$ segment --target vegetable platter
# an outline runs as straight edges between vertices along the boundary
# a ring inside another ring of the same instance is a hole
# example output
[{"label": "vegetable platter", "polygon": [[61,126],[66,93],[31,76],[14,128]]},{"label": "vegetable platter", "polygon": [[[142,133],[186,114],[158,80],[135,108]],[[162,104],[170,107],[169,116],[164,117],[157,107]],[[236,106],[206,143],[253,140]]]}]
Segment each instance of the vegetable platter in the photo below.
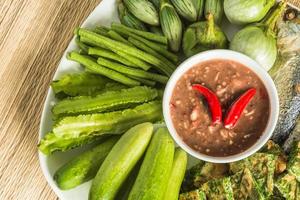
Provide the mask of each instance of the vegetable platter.
[{"label": "vegetable platter", "polygon": [[[277,21],[286,10],[286,1],[275,5],[275,0],[264,1],[260,0],[251,0],[245,5],[239,0],[150,0],[103,0],[88,17],[80,28],[74,30],[75,35],[62,57],[47,96],[42,115],[39,136],[39,155],[41,168],[49,184],[59,198],[64,200],[103,199],[164,199],[168,200],[211,199],[263,199],[275,196],[282,199],[300,199],[300,156],[299,131],[299,81],[299,42],[300,28],[298,18],[295,24],[282,23],[278,34]],[[272,76],[279,92],[281,115],[272,139],[282,146],[269,141],[264,148],[250,157],[234,163],[216,165],[198,160],[190,156],[176,145],[164,124],[161,104],[164,87],[173,72],[182,61],[200,52],[212,49],[225,49],[227,48],[243,53],[255,60]],[[288,158],[282,149],[291,153]],[[294,17],[291,11],[286,17]],[[244,185],[248,183],[252,185],[250,189]],[[291,92],[287,87],[296,89]],[[263,165],[256,165],[257,161]],[[247,12],[251,9],[256,12]]]}]

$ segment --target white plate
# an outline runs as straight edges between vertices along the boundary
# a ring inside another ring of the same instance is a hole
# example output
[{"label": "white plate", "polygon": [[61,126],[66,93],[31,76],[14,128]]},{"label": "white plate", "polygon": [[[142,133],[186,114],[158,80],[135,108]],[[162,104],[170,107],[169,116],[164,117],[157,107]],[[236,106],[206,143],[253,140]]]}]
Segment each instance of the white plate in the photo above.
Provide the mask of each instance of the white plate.
[{"label": "white plate", "polygon": [[[60,190],[56,185],[52,177],[56,170],[65,163],[73,157],[88,147],[76,149],[63,153],[56,153],[48,157],[45,156],[39,152],[40,165],[47,181],[51,187],[60,199],[65,200],[81,200],[88,199],[88,194],[91,183],[90,181],[79,186],[71,190],[65,191]],[[95,9],[89,16],[82,25],[82,27],[94,27],[97,25],[101,25],[110,26],[111,22],[118,21],[118,16],[117,11],[116,0],[103,0]],[[54,95],[51,89],[49,89],[45,103],[42,115],[39,134],[39,139],[43,138],[45,134],[51,131],[52,124],[52,120],[51,107],[55,101]],[[71,51],[77,49],[74,38],[73,38],[61,59],[60,63],[54,77],[55,80],[67,73],[82,71],[82,67],[78,64],[74,62],[70,61],[66,59],[66,53]],[[233,34],[238,28],[231,25],[226,21],[222,24],[222,28],[228,36],[230,39]],[[189,159],[189,163],[190,165],[196,161],[192,159]]]}]

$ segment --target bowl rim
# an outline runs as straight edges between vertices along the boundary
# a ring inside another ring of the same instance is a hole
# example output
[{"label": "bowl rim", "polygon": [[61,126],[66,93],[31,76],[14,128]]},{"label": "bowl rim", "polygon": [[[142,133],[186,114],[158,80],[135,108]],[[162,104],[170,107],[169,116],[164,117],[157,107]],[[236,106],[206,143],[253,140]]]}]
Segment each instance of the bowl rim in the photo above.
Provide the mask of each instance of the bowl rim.
[{"label": "bowl rim", "polygon": [[[165,88],[163,99],[163,113],[166,125],[171,135],[177,144],[184,150],[189,154],[194,157],[208,162],[219,163],[226,163],[238,161],[250,156],[262,148],[265,143],[269,140],[276,126],[279,114],[279,102],[277,90],[275,85],[272,79],[266,71],[255,61],[251,58],[241,53],[230,50],[209,50],[197,54],[189,58],[180,64],[171,76]],[[225,157],[219,157],[209,156],[205,154],[200,153],[190,147],[181,139],[173,125],[172,119],[171,119],[169,103],[175,86],[177,82],[182,75],[197,64],[203,62],[215,59],[219,59],[230,60],[238,62],[242,64],[248,68],[256,74],[261,80],[265,86],[268,93],[270,104],[270,110],[268,122],[266,127],[260,138],[256,142],[256,143],[246,150],[238,154],[233,155]]]}]

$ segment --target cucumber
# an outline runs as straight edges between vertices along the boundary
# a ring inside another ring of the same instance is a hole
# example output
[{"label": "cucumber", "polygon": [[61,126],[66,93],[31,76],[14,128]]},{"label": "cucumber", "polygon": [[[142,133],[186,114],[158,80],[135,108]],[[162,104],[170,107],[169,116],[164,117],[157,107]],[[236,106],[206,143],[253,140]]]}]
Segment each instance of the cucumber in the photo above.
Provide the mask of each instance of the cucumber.
[{"label": "cucumber", "polygon": [[128,200],[161,200],[163,197],[165,192],[168,185],[168,181],[171,173],[174,154],[174,143],[168,132],[166,128],[160,128],[154,135],[148,148],[143,162],[139,173],[132,189],[129,195]]},{"label": "cucumber", "polygon": [[164,196],[164,200],[178,200],[181,185],[184,178],[185,173],[186,169],[187,161],[187,155],[185,151],[184,151],[180,148],[176,148],[175,152],[174,157],[171,175],[170,176],[167,188]]},{"label": "cucumber", "polygon": [[85,152],[74,158],[57,170],[54,176],[54,180],[56,181],[59,188],[65,190],[71,189],[83,183],[92,179],[96,174],[105,158],[119,138],[120,137],[113,137],[108,139],[102,143],[95,147]]},{"label": "cucumber", "polygon": [[153,125],[150,123],[144,123],[136,126],[128,130],[120,139],[115,145],[103,163],[98,172],[92,184],[89,195],[89,200],[113,200],[117,194],[118,191],[128,176],[131,171],[137,163],[142,156],[148,145],[151,139],[153,130]]},{"label": "cucumber", "polygon": [[220,24],[224,13],[223,4],[223,0],[207,0],[205,2],[204,14],[206,18],[209,13],[212,14],[214,16],[214,20],[216,24]]}]

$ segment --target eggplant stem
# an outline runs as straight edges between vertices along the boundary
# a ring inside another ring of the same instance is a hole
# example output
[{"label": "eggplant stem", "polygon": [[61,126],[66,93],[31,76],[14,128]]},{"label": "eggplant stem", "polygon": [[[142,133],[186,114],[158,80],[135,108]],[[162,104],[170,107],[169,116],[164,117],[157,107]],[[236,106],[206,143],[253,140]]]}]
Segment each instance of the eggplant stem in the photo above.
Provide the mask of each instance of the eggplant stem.
[{"label": "eggplant stem", "polygon": [[207,16],[208,25],[207,26],[207,37],[208,35],[211,39],[211,37],[215,37],[215,26],[214,17],[212,13],[209,13]]}]

